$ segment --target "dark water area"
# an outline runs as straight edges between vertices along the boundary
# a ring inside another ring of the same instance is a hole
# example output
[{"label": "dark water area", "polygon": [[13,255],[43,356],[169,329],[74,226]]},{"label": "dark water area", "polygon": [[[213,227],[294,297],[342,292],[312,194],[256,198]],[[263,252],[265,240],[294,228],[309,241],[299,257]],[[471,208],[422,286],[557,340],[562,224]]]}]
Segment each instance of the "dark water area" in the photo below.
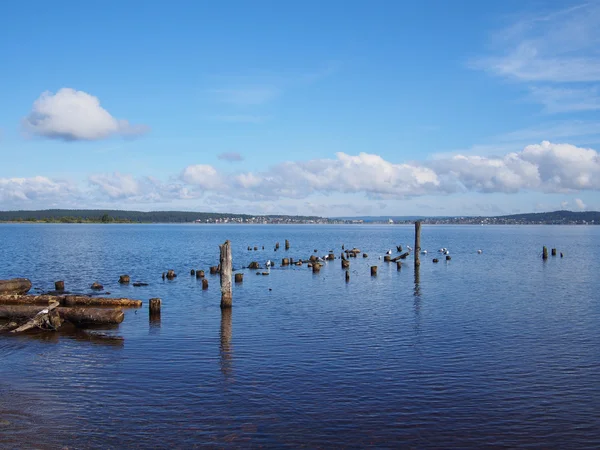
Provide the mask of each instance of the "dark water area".
[{"label": "dark water area", "polygon": [[[413,245],[414,229],[408,226],[114,225],[13,225],[0,225],[0,279],[27,276],[39,290],[52,290],[54,280],[63,279],[69,291],[88,293],[91,283],[99,280],[112,295],[144,299],[143,309],[127,310],[125,320],[119,327],[64,333],[36,333],[20,336],[0,336],[0,448],[193,448],[197,447],[416,448],[600,448],[600,226],[422,226],[422,266],[417,274],[410,258],[400,270],[378,258],[397,245]],[[208,276],[209,266],[218,264],[218,245],[227,239],[232,241],[234,269],[272,258],[278,265],[265,277],[244,269],[244,283],[234,285],[234,309],[221,314],[218,276]],[[339,260],[326,263],[318,275],[306,267],[280,267],[281,257],[308,258],[316,248],[322,256],[332,249],[339,256],[342,244],[358,247],[370,257],[351,259],[351,280],[347,284]],[[149,322],[147,299],[161,296],[164,305],[160,322]],[[203,292],[200,281],[188,274],[191,268],[206,270],[210,288]],[[148,287],[119,286],[118,277],[125,272]],[[542,263],[542,245],[564,252],[564,258],[552,257]],[[172,281],[160,279],[166,269],[173,269],[180,275]],[[436,250],[447,246],[453,259],[447,263]],[[370,265],[379,266],[378,277],[370,277]],[[247,251],[248,246],[265,246],[265,250]],[[284,239],[290,239],[291,250],[283,250]],[[272,250],[278,240],[282,249]]]}]

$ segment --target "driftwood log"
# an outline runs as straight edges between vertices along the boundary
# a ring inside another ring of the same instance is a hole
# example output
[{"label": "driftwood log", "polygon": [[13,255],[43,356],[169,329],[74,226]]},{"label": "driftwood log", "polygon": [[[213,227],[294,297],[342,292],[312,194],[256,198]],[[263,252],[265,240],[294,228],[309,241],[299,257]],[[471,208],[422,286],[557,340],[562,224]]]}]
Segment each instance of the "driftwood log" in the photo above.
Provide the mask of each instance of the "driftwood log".
[{"label": "driftwood log", "polygon": [[54,303],[36,313],[34,317],[26,323],[11,331],[13,333],[23,332],[36,327],[43,328],[57,329],[61,326],[62,320],[57,311],[55,311],[59,304],[58,302],[54,302]]},{"label": "driftwood log", "polygon": [[31,280],[24,278],[15,278],[17,279],[0,280],[0,294],[10,293],[19,294],[25,294],[31,289],[32,285]]},{"label": "driftwood log", "polygon": [[0,294],[0,305],[4,304],[21,305],[48,305],[58,301],[61,306],[72,306],[76,305],[85,306],[142,307],[142,301],[125,298],[114,298],[92,297],[76,295],[31,295],[9,294]]},{"label": "driftwood log", "polygon": [[[118,324],[124,321],[124,314],[121,309],[105,308],[68,307],[57,307],[53,310],[57,311],[61,319],[72,323],[78,326],[112,324]],[[50,309],[50,307],[45,308],[40,306],[22,305],[0,306],[0,319],[5,319],[13,321],[26,320],[32,318],[45,309]]]}]

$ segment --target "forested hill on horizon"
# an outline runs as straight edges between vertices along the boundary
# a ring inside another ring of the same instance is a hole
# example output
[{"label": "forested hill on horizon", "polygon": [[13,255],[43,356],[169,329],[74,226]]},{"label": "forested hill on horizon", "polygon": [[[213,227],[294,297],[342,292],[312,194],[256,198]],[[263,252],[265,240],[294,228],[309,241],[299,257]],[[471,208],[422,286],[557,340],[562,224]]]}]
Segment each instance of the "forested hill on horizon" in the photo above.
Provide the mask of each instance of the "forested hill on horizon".
[{"label": "forested hill on horizon", "polygon": [[118,210],[86,210],[52,209],[50,210],[38,210],[0,211],[0,222],[37,222],[60,223],[228,223],[348,223],[375,223],[382,222],[387,223],[391,220],[395,223],[409,223],[421,219],[424,223],[437,224],[481,224],[593,224],[600,225],[600,211],[588,211],[578,212],[562,210],[552,212],[530,213],[496,216],[442,216],[435,217],[413,216],[396,216],[327,218],[316,216],[260,215],[205,212],[175,211],[153,211],[149,212]]}]

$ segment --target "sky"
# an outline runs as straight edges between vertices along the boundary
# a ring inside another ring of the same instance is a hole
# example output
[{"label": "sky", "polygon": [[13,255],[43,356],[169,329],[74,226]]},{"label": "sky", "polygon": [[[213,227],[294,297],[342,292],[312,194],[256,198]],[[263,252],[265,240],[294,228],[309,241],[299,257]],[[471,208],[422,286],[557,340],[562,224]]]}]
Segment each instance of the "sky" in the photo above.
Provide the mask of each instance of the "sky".
[{"label": "sky", "polygon": [[600,2],[506,0],[501,2],[372,0],[238,1],[32,1],[0,2],[0,210],[66,208],[89,209],[171,210],[333,216],[490,215],[559,210],[600,210]]}]

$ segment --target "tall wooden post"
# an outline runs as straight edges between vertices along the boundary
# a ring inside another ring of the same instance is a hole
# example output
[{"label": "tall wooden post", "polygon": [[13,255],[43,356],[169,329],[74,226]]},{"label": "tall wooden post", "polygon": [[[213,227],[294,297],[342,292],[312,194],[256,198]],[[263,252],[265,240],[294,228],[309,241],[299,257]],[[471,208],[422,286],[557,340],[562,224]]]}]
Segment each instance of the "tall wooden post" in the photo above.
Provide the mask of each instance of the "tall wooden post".
[{"label": "tall wooden post", "polygon": [[415,267],[421,266],[420,265],[420,256],[421,246],[420,241],[421,225],[421,221],[416,221],[415,224],[415,238],[414,259],[414,263]]},{"label": "tall wooden post", "polygon": [[543,252],[542,256],[543,260],[549,259],[548,258],[548,251],[546,246],[543,246]]},{"label": "tall wooden post", "polygon": [[231,244],[228,239],[223,245],[220,245],[220,267],[221,303],[221,308],[232,308],[232,267]]}]

